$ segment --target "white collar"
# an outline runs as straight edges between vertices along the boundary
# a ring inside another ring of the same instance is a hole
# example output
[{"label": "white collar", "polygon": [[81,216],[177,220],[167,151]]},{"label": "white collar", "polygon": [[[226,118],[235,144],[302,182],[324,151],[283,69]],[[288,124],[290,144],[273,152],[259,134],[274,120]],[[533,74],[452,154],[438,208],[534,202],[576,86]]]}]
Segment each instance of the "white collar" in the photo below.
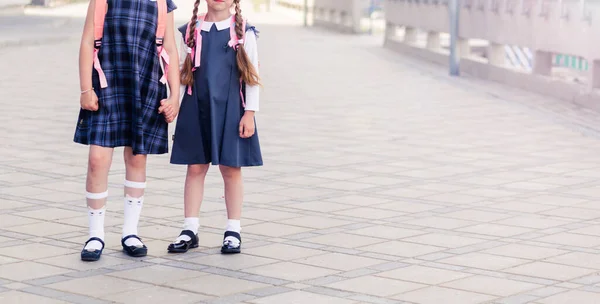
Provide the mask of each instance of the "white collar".
[{"label": "white collar", "polygon": [[221,21],[215,22],[203,21],[201,29],[202,31],[209,32],[213,24],[215,24],[218,31],[224,30],[225,29],[229,29],[231,24],[231,16],[226,19]]}]

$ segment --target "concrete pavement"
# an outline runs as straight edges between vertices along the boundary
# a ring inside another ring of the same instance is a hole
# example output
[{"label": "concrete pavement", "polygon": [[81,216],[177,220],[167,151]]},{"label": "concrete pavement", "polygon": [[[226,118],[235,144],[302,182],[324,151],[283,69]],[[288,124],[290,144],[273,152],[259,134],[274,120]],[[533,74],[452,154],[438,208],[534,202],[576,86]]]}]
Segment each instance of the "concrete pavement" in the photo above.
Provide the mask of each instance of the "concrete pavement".
[{"label": "concrete pavement", "polygon": [[447,78],[445,71],[384,50],[380,38],[350,36],[300,27],[300,16],[279,9],[276,14],[250,13],[261,32],[259,48],[264,86],[258,123],[266,166],[245,170],[244,254],[224,257],[218,253],[225,221],[222,183],[217,169],[210,170],[201,215],[200,248],[184,255],[167,255],[166,247],[180,231],[185,168],[169,165],[167,155],[149,158],[148,185],[140,232],[150,251],[146,259],[130,259],[120,251],[123,168],[120,148],[116,150],[110,181],[107,221],[107,247],[100,263],[82,263],[78,254],[88,234],[84,195],[87,149],[72,142],[78,108],[77,40],[0,49],[0,75],[0,93],[4,119],[0,131],[0,303],[359,303],[579,303],[597,303],[600,296],[600,172],[597,114],[546,98],[479,81]]}]

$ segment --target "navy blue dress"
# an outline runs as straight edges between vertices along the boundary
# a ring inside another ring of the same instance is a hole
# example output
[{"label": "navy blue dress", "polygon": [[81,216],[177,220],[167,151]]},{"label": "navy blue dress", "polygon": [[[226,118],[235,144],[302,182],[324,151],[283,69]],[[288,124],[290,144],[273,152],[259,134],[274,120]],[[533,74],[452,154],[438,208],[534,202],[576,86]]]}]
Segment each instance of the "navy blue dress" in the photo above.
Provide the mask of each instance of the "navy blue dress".
[{"label": "navy blue dress", "polygon": [[[159,81],[162,76],[155,40],[158,14],[157,2],[148,0],[107,0],[108,8],[105,19],[102,44],[99,50],[99,59],[107,80],[108,87],[101,89],[97,71],[93,68],[92,83],[99,100],[99,111],[80,110],[74,137],[74,141],[81,144],[108,147],[131,146],[134,154],[163,154],[168,152],[168,125],[163,115],[158,113],[161,100],[167,98],[167,87]],[[176,7],[172,0],[167,0],[167,12],[173,11]]]},{"label": "navy blue dress", "polygon": [[[240,138],[239,133],[239,124],[244,112],[240,94],[240,74],[238,70],[236,58],[236,51],[227,44],[230,39],[230,33],[229,29],[218,30],[214,23],[209,32],[201,31],[202,39],[201,61],[200,66],[194,73],[194,83],[191,95],[185,94],[182,101],[174,135],[171,159],[171,164],[202,164],[223,165],[231,167],[259,166],[263,165],[257,130],[251,138]],[[187,24],[179,28],[180,34],[185,35]],[[247,26],[246,31],[252,30],[256,32],[254,26]]]}]

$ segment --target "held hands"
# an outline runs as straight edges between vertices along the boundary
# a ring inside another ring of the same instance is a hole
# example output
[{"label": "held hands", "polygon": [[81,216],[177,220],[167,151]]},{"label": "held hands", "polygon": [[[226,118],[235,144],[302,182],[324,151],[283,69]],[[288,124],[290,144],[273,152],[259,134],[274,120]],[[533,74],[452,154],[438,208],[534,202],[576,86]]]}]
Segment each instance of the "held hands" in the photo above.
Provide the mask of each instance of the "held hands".
[{"label": "held hands", "polygon": [[158,110],[158,114],[163,114],[167,123],[170,123],[174,121],[178,114],[179,110],[179,105],[177,101],[174,101],[170,99],[164,99],[162,100],[161,101],[161,105]]},{"label": "held hands", "polygon": [[98,98],[94,90],[92,89],[81,93],[80,100],[80,104],[82,109],[92,111],[97,111],[99,107],[98,102]]},{"label": "held hands", "polygon": [[254,116],[254,112],[252,111],[246,111],[242,118],[241,118],[239,126],[239,136],[242,138],[249,138],[254,135],[255,129]]}]

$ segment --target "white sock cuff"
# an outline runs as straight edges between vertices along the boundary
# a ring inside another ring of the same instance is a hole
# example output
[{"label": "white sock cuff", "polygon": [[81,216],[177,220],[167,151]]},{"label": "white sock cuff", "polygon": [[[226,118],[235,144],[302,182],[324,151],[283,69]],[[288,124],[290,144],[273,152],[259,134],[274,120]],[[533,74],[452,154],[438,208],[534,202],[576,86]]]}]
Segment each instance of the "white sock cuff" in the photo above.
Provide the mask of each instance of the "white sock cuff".
[{"label": "white sock cuff", "polygon": [[143,202],[144,198],[144,196],[138,197],[133,197],[128,194],[126,194],[125,198],[124,198],[126,202],[130,201],[139,202],[139,203]]},{"label": "white sock cuff", "polygon": [[108,190],[104,191],[106,192],[96,193],[94,193],[86,192],[86,198],[89,199],[95,199],[93,200],[103,199],[108,197]]},{"label": "white sock cuff", "polygon": [[125,187],[139,189],[145,189],[146,187],[146,182],[137,182],[126,180],[125,179],[124,185]]},{"label": "white sock cuff", "polygon": [[184,220],[185,223],[199,223],[199,217],[185,217]]},{"label": "white sock cuff", "polygon": [[92,213],[96,213],[101,214],[101,212],[105,212],[106,210],[106,205],[101,208],[99,209],[94,209],[88,206],[88,211]]}]

